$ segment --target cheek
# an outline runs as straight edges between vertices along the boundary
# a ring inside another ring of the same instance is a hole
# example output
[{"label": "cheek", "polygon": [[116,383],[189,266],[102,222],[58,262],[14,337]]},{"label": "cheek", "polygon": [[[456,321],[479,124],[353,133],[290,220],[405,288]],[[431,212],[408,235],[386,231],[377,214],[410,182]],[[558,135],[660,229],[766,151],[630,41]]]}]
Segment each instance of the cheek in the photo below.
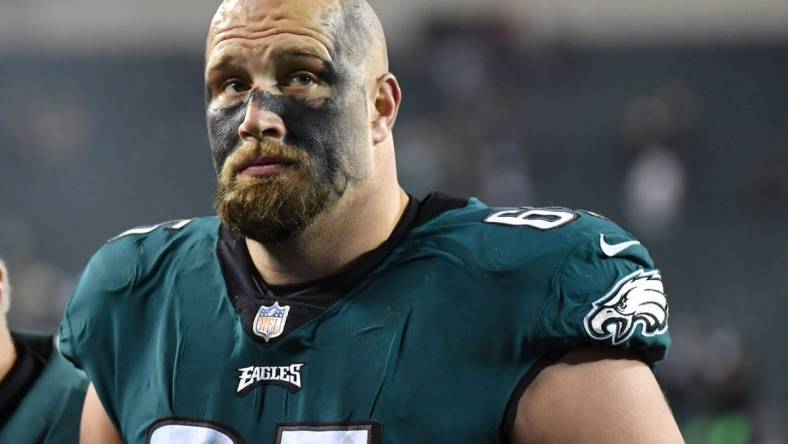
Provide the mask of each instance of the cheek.
[{"label": "cheek", "polygon": [[286,143],[306,150],[314,161],[316,168],[322,172],[324,176],[341,181],[355,177],[355,164],[354,155],[359,146],[355,134],[359,132],[358,121],[348,107],[333,100],[326,100],[320,107],[314,108],[303,106],[288,107],[284,117],[288,131],[286,139]]},{"label": "cheek", "polygon": [[357,175],[364,166],[366,157],[369,152],[370,140],[370,129],[369,116],[363,92],[357,97],[350,97],[343,106],[340,114],[336,116],[334,126],[336,133],[338,151],[347,165],[347,169]]},{"label": "cheek", "polygon": [[245,108],[244,104],[239,104],[231,107],[218,109],[213,108],[209,108],[207,112],[207,120],[210,143],[215,167],[218,173],[224,164],[227,158],[239,144],[240,139],[238,130],[245,117]]},{"label": "cheek", "polygon": [[363,143],[364,127],[366,120],[365,103],[357,97],[348,97],[340,93],[336,97],[324,100],[320,105],[315,107],[296,102],[290,103],[285,107],[283,118],[288,129],[287,143],[309,149],[315,154],[320,154],[349,155]]},{"label": "cheek", "polygon": [[319,154],[330,151],[335,151],[338,140],[338,133],[336,129],[341,118],[341,114],[333,100],[326,100],[321,106],[313,108],[305,104],[291,103],[286,106],[282,115],[287,131],[285,143],[308,150],[312,154]]}]

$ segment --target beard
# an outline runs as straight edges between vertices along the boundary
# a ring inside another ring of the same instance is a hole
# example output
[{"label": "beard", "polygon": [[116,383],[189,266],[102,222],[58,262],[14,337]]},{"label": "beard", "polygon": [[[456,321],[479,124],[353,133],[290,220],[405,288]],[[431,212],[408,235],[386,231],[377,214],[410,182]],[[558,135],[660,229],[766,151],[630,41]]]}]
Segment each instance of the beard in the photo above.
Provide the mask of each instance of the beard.
[{"label": "beard", "polygon": [[[304,150],[282,144],[270,143],[254,143],[245,145],[238,149],[225,161],[218,178],[218,189],[215,207],[221,222],[237,236],[243,236],[264,244],[278,243],[298,237],[321,214],[335,201],[328,180],[320,176],[309,156]],[[263,156],[274,156],[291,164],[285,170],[267,177],[253,177],[240,174],[244,168]]]}]

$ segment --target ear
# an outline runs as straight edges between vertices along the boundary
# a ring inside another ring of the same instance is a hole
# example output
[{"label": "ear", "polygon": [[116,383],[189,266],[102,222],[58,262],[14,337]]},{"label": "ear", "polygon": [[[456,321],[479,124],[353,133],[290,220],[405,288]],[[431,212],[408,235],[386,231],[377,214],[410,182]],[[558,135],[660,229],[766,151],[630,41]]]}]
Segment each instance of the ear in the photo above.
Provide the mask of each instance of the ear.
[{"label": "ear", "polygon": [[371,132],[372,141],[376,145],[385,141],[390,135],[396,120],[401,102],[401,89],[395,76],[390,73],[386,73],[376,81],[376,90],[374,98],[374,112],[372,113]]}]

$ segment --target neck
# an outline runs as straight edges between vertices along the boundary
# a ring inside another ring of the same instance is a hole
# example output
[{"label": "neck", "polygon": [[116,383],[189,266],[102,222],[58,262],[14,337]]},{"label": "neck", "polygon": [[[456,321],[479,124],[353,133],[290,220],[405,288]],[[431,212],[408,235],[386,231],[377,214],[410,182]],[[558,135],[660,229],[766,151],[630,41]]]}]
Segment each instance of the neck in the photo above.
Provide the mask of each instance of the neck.
[{"label": "neck", "polygon": [[4,319],[0,319],[0,381],[4,380],[15,364],[17,357],[15,346]]},{"label": "neck", "polygon": [[408,204],[408,195],[397,185],[375,190],[368,190],[357,195],[347,195],[333,208],[320,217],[298,238],[274,245],[265,245],[247,238],[246,243],[254,265],[268,284],[275,285],[292,285],[316,280],[335,274],[359,256],[380,246],[392,233]]}]

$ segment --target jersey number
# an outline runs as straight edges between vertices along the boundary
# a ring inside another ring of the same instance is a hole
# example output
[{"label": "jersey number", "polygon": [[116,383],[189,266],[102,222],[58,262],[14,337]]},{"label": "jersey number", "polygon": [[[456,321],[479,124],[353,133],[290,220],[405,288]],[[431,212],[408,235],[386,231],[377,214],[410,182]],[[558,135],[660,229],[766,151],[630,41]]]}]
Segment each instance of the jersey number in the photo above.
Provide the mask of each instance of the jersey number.
[{"label": "jersey number", "polygon": [[545,231],[561,227],[569,224],[578,219],[578,215],[572,211],[541,208],[523,208],[501,211],[487,217],[483,222],[494,224],[522,227],[530,227]]},{"label": "jersey number", "polygon": [[110,243],[127,236],[134,235],[141,235],[148,234],[160,228],[163,228],[173,230],[180,230],[191,222],[193,219],[183,219],[179,220],[175,220],[153,225],[134,228],[126,231],[114,237],[107,242]]},{"label": "jersey number", "polygon": [[240,439],[234,437],[232,431],[221,426],[200,421],[195,420],[171,419],[168,419],[155,423],[151,428],[148,435],[148,444],[241,444]]},{"label": "jersey number", "polygon": [[343,426],[325,425],[312,426],[296,425],[280,425],[277,430],[276,440],[276,444],[376,444],[380,443],[380,426],[377,424],[366,424],[362,425],[347,425]]},{"label": "jersey number", "polygon": [[[275,444],[380,444],[380,424],[361,424],[357,425],[278,425]],[[243,442],[229,430],[217,425],[193,421],[188,421],[173,419],[159,422],[152,427],[148,439],[148,444],[239,444]]]}]

